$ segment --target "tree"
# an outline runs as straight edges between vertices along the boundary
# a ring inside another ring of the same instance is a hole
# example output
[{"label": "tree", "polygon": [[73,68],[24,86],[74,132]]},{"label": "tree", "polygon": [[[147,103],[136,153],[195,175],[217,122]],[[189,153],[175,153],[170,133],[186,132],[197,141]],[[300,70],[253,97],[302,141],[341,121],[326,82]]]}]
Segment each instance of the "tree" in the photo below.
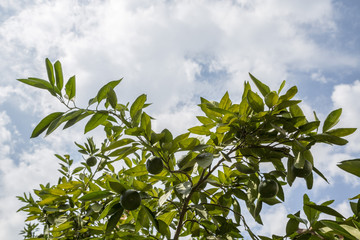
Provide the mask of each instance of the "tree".
[{"label": "tree", "polygon": [[[31,137],[37,137],[44,132],[47,136],[64,123],[63,130],[88,117],[84,134],[98,127],[103,127],[106,137],[98,147],[90,137],[84,144],[76,143],[78,150],[87,160],[78,164],[68,155],[55,155],[60,162],[60,176],[56,185],[40,184],[40,189],[17,198],[25,204],[20,210],[28,213],[27,221],[36,222],[27,224],[22,233],[25,239],[177,239],[188,236],[192,239],[243,239],[243,233],[240,229],[246,230],[252,239],[360,239],[360,195],[356,196],[357,202],[349,202],[355,216],[347,219],[330,207],[331,201],[316,205],[304,194],[304,212],[307,219],[300,218],[300,211],[289,215],[285,236],[258,236],[249,228],[240,206],[242,201],[256,222],[262,225],[261,214],[262,204],[274,205],[285,201],[283,185],[292,185],[294,181],[304,181],[308,189],[312,189],[314,173],[328,181],[317,167],[311,152],[312,146],[319,143],[344,146],[347,142],[343,137],[353,133],[355,128],[332,128],[338,123],[342,109],[333,110],[327,117],[321,129],[319,120],[314,112],[315,121],[308,121],[299,105],[302,100],[292,100],[298,89],[295,85],[282,94],[285,80],[277,91],[271,91],[269,87],[250,74],[250,78],[261,94],[252,91],[249,81],[244,83],[244,91],[240,103],[233,103],[226,92],[219,102],[201,99],[200,107],[204,115],[197,117],[201,125],[190,128],[186,133],[174,137],[168,128],[156,133],[152,128],[152,118],[143,110],[150,105],[145,94],[141,95],[132,103],[119,103],[114,89],[122,80],[112,81],[103,86],[84,109],[75,104],[75,76],[69,78],[65,85],[60,61],[53,63],[46,59],[48,81],[36,78],[18,79],[22,83],[46,90],[67,107],[66,112],[54,112],[42,119],[33,131]],[[360,177],[360,159],[343,161],[339,166],[343,169]],[[319,220],[320,212],[336,217],[335,220]],[[264,163],[271,163],[274,169],[265,173],[260,166]],[[39,225],[43,227],[42,233],[35,237],[34,231]],[[121,162],[121,170],[114,167],[114,162]],[[299,229],[299,223],[304,223],[307,229]]]}]

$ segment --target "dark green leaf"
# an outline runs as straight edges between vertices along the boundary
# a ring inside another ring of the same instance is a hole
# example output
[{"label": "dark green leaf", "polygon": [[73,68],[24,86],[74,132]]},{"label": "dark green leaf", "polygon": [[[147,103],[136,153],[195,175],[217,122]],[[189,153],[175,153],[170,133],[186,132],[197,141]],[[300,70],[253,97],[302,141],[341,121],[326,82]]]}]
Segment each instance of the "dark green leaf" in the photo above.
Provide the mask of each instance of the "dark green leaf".
[{"label": "dark green leaf", "polygon": [[255,84],[261,93],[264,97],[270,92],[270,88],[266,85],[256,78],[250,73],[249,74],[249,75],[252,80]]},{"label": "dark green leaf", "polygon": [[46,57],[45,64],[46,62],[46,67],[49,81],[52,86],[56,85],[55,84],[54,71],[53,66],[49,59],[47,58]]},{"label": "dark green leaf", "polygon": [[107,235],[109,235],[113,230],[119,221],[123,213],[124,209],[122,207],[121,210],[117,211],[114,215],[112,215],[107,223],[105,233]]},{"label": "dark green leaf", "polygon": [[38,125],[35,128],[32,133],[31,138],[34,138],[38,136],[48,128],[48,127],[52,122],[63,114],[63,112],[55,112],[50,114],[40,121]]},{"label": "dark green leaf", "polygon": [[120,182],[114,179],[109,179],[108,182],[111,189],[112,190],[117,193],[120,194],[122,194],[126,189]]},{"label": "dark green leaf", "polygon": [[100,215],[97,220],[100,220],[106,217],[112,208],[117,204],[118,204],[119,208],[118,210],[122,210],[120,209],[122,208],[120,202],[119,204],[120,200],[120,197],[115,197],[112,201],[107,204],[104,209]]},{"label": "dark green leaf", "polygon": [[104,123],[108,117],[108,113],[103,111],[99,111],[94,114],[87,123],[85,127],[84,133],[86,133],[100,125]]},{"label": "dark green leaf", "polygon": [[77,110],[81,113],[79,115],[71,119],[64,125],[63,129],[64,129],[68,128],[72,126],[76,123],[88,116],[91,115],[91,112],[86,111],[87,112],[82,112],[85,110],[79,109],[81,110]]},{"label": "dark green leaf", "polygon": [[342,112],[342,110],[340,107],[339,109],[332,111],[327,117],[324,122],[323,128],[323,132],[326,132],[333,127],[338,123]]},{"label": "dark green leaf", "polygon": [[56,84],[57,88],[61,91],[63,87],[63,75],[61,63],[58,61],[56,61],[54,65],[55,70]]},{"label": "dark green leaf", "polygon": [[290,218],[287,223],[286,228],[286,235],[289,235],[296,232],[299,228],[299,221],[295,218]]},{"label": "dark green leaf", "polygon": [[65,86],[65,90],[67,99],[72,100],[73,100],[76,94],[76,83],[75,76],[72,76],[67,82]]},{"label": "dark green leaf", "polygon": [[345,217],[335,210],[327,206],[318,205],[312,204],[308,204],[306,205],[310,207],[311,208],[313,208],[323,213],[344,219]]},{"label": "dark green leaf", "polygon": [[329,183],[327,179],[318,169],[313,166],[313,171],[316,173],[328,183]]}]

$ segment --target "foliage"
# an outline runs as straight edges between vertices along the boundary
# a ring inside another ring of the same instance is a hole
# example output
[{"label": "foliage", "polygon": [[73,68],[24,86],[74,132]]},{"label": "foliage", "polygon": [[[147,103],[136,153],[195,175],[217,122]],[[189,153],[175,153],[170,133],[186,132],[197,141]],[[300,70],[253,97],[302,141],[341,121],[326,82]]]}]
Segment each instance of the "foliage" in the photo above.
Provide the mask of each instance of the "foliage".
[{"label": "foliage", "polygon": [[[17,198],[25,204],[20,210],[28,213],[26,221],[33,221],[43,226],[43,232],[35,238],[32,232],[38,225],[29,225],[22,233],[26,239],[177,239],[188,236],[192,239],[242,239],[244,234],[240,229],[246,230],[252,239],[340,239],[359,239],[360,194],[353,198],[359,201],[349,203],[355,215],[347,219],[330,207],[331,201],[316,205],[304,194],[304,212],[307,219],[300,218],[300,211],[290,215],[286,228],[286,235],[268,237],[255,235],[248,226],[240,206],[245,206],[257,223],[262,224],[261,211],[263,204],[274,205],[285,201],[283,186],[292,185],[295,180],[304,182],[311,190],[315,173],[326,181],[311,153],[311,148],[316,144],[346,145],[347,141],[343,137],[355,132],[354,128],[333,128],[339,120],[342,109],[337,109],[328,115],[321,130],[319,120],[314,112],[315,121],[309,121],[299,106],[300,100],[293,99],[297,92],[296,85],[283,93],[285,80],[278,90],[274,91],[250,74],[251,79],[261,94],[254,92],[249,82],[244,82],[244,91],[240,103],[233,103],[226,92],[219,102],[201,99],[200,107],[204,115],[196,117],[201,124],[176,137],[167,129],[157,132],[152,129],[152,118],[143,110],[149,106],[146,95],[141,95],[131,103],[119,103],[114,89],[122,80],[109,82],[100,89],[95,97],[90,99],[86,109],[75,105],[76,87],[75,75],[64,84],[60,61],[53,64],[46,58],[48,81],[36,78],[18,79],[24,83],[48,91],[67,107],[66,112],[54,112],[42,119],[32,132],[31,137],[36,137],[45,132],[45,137],[63,124],[63,130],[87,118],[84,134],[98,127],[103,127],[106,137],[98,147],[90,137],[84,144],[75,143],[84,158],[97,157],[96,165],[92,167],[83,162],[78,166],[69,155],[54,155],[59,159],[61,175],[56,185],[40,184],[40,189],[34,191],[35,199],[31,193]],[[124,193],[140,193],[141,205],[134,210],[125,210],[119,201]],[[339,164],[340,168],[360,176],[360,160],[348,160]],[[149,174],[147,170],[147,160],[156,157],[162,160],[164,169],[159,173]],[[277,189],[275,197],[261,197],[258,188],[266,186],[265,181]],[[309,161],[312,172],[302,178],[296,178],[293,168],[302,169]],[[333,216],[336,220],[319,220],[320,212]],[[272,171],[261,170],[264,163],[271,164]],[[116,170],[114,162],[120,162],[122,167]],[[299,223],[305,224],[306,229],[299,229]]]}]

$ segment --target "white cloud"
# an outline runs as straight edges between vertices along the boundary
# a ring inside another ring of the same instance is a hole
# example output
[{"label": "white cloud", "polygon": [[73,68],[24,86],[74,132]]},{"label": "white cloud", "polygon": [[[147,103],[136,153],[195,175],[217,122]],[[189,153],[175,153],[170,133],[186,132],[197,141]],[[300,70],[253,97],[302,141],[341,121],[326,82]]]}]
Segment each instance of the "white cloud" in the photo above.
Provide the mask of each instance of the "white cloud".
[{"label": "white cloud", "polygon": [[340,84],[335,86],[331,97],[335,108],[342,108],[342,113],[339,124],[335,127],[355,128],[359,128],[356,132],[348,137],[346,137],[349,141],[347,148],[348,151],[359,154],[360,150],[358,142],[360,141],[360,131],[359,133],[360,123],[359,121],[360,117],[360,104],[358,104],[359,100],[360,92],[360,81],[357,80],[350,84]]},{"label": "white cloud", "polygon": [[[68,0],[52,2],[39,0],[25,1],[1,1],[0,5],[6,12],[0,23],[0,69],[2,76],[0,80],[0,105],[6,109],[9,102],[15,102],[19,109],[40,119],[50,112],[63,109],[57,102],[49,100],[51,96],[15,82],[16,78],[35,76],[47,78],[43,62],[45,57],[62,60],[66,78],[76,73],[77,79],[77,99],[84,106],[89,98],[93,97],[100,86],[111,80],[126,78],[117,89],[118,98],[123,102],[132,101],[140,94],[147,93],[149,102],[154,103],[146,110],[157,119],[154,125],[159,131],[166,127],[180,134],[196,123],[195,115],[199,115],[199,110],[195,105],[199,102],[198,97],[203,96],[209,100],[220,99],[227,89],[233,99],[239,99],[244,80],[248,79],[246,72],[250,72],[276,89],[281,81],[293,70],[314,72],[335,67],[354,66],[358,63],[356,58],[337,49],[327,49],[310,37],[313,33],[334,37],[337,30],[333,2],[329,0],[315,1],[293,1],[277,0],[270,3],[261,1],[221,1],[211,0],[189,1],[75,1]],[[11,120],[3,113],[5,127],[0,129],[5,154],[0,176],[7,194],[1,201],[1,206],[10,206],[0,214],[8,219],[19,204],[14,202],[12,196],[31,190],[35,184],[52,180],[49,172],[56,173],[57,161],[50,161],[54,152],[62,152],[72,147],[70,142],[82,139],[82,129],[78,128],[54,134],[45,140],[36,142],[38,150],[24,148],[18,162],[8,154],[14,145],[7,129]],[[16,225],[23,220],[17,216],[7,221],[1,220],[8,230],[0,232],[0,238],[17,239]],[[25,182],[21,179],[11,182],[15,176],[23,176],[31,180]],[[263,232],[276,232],[281,230],[274,225]],[[336,177],[337,172],[330,169],[329,174]],[[328,149],[323,157],[328,159],[330,153]],[[284,209],[280,208],[280,218],[283,218]],[[28,145],[35,144],[32,140]],[[333,101],[340,104],[340,100]]]}]

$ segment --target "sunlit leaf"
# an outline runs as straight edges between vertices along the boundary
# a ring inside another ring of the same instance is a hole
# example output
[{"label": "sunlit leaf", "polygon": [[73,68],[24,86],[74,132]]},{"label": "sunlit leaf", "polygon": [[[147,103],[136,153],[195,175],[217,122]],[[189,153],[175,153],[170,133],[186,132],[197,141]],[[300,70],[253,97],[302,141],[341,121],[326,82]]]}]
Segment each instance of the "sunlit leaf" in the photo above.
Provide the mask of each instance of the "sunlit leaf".
[{"label": "sunlit leaf", "polygon": [[108,117],[108,113],[103,111],[99,111],[94,114],[87,123],[85,127],[84,133],[86,133],[92,130],[98,126],[104,123]]},{"label": "sunlit leaf", "polygon": [[70,77],[65,86],[66,98],[70,100],[73,100],[75,98],[76,92],[76,83],[75,76],[71,76],[73,77]]},{"label": "sunlit leaf", "polygon": [[340,107],[339,109],[332,111],[327,117],[324,122],[323,127],[323,132],[326,132],[333,127],[339,122],[342,111],[342,110]]},{"label": "sunlit leaf", "polygon": [[256,78],[250,73],[249,74],[249,75],[252,80],[255,84],[261,93],[264,97],[270,92],[270,88],[266,85]]},{"label": "sunlit leaf", "polygon": [[247,101],[250,107],[256,112],[260,112],[264,111],[264,105],[263,101],[259,96],[259,95],[255,93],[250,90],[249,89],[247,96]]}]

